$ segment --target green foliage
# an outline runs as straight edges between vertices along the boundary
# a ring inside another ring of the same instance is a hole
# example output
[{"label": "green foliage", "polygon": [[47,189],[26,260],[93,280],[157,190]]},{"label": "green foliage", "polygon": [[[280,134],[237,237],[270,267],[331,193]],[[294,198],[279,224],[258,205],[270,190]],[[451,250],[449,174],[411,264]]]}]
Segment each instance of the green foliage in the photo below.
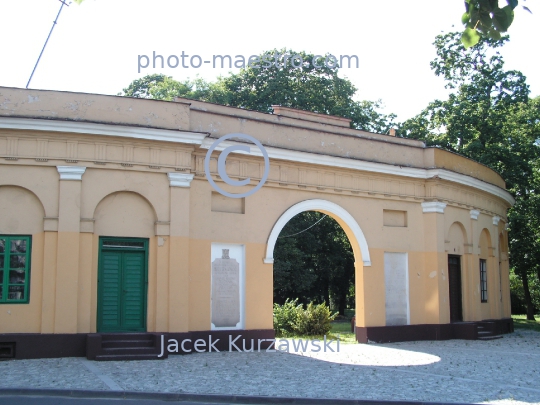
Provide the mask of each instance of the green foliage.
[{"label": "green foliage", "polygon": [[[515,269],[511,269],[510,276],[511,311],[512,314],[527,314],[527,304],[525,299],[522,276],[516,273]],[[529,287],[532,301],[535,309],[535,313],[540,314],[540,283],[536,277],[529,277]]]},{"label": "green foliage", "polygon": [[398,135],[423,139],[429,146],[436,146],[462,154],[488,166],[500,173],[507,183],[507,187],[513,194],[522,195],[530,184],[533,174],[534,162],[539,158],[539,149],[536,141],[540,136],[540,126],[537,124],[529,125],[538,120],[537,102],[531,102],[528,97],[529,89],[525,78],[521,72],[504,70],[504,63],[500,54],[492,49],[502,45],[506,39],[494,43],[490,40],[485,40],[473,49],[465,50],[460,43],[458,32],[438,36],[435,42],[437,50],[437,57],[431,64],[432,69],[447,80],[447,87],[455,90],[445,101],[437,100],[431,103],[416,117],[405,122],[398,130]]},{"label": "green foliage", "polygon": [[291,300],[287,299],[283,305],[280,305],[274,302],[273,313],[273,323],[276,336],[283,336],[294,335],[296,331],[298,322],[299,314],[302,310],[303,306],[297,303],[299,299]]},{"label": "green foliage", "polygon": [[217,84],[209,83],[202,78],[198,78],[181,82],[175,80],[170,76],[166,76],[162,74],[152,74],[139,79],[135,80],[118,95],[129,97],[153,99],[171,101],[176,97],[181,97],[204,100],[214,102],[219,100],[213,100],[221,94],[221,90]]},{"label": "green foliage", "polygon": [[292,300],[287,299],[283,305],[274,304],[273,316],[274,328],[277,336],[294,336],[298,335],[305,336],[318,336],[327,334],[332,328],[331,322],[335,319],[338,314],[332,314],[330,310],[324,303],[316,305],[310,302],[304,310],[303,304],[298,304],[298,299]]},{"label": "green foliage", "polygon": [[325,303],[314,305],[313,303],[309,303],[306,309],[301,311],[298,316],[297,331],[300,335],[315,336],[326,335],[331,329],[331,323],[339,313],[332,314],[330,310]]},{"label": "green foliage", "polygon": [[232,74],[220,80],[228,95],[228,105],[269,113],[272,111],[272,105],[278,105],[305,110],[313,112],[351,118],[351,127],[365,130],[386,133],[392,126],[395,115],[385,115],[378,113],[377,109],[381,107],[381,102],[364,101],[360,102],[354,101],[353,97],[357,90],[349,80],[338,77],[338,67],[329,67],[324,64],[320,67],[315,67],[313,60],[315,55],[284,49],[279,50],[275,49],[263,53],[259,56],[260,60],[267,54],[274,55],[281,54],[298,55],[302,56],[303,64],[301,68],[294,67],[291,63],[274,65],[267,68],[253,68],[249,67],[241,70],[238,74]]},{"label": "green foliage", "polygon": [[357,90],[349,80],[338,76],[338,67],[329,67],[322,63],[319,68],[313,65],[314,55],[285,49],[279,50],[273,49],[258,56],[278,54],[301,55],[304,63],[301,67],[295,67],[290,63],[279,63],[267,68],[258,68],[248,67],[224,77],[220,77],[214,82],[207,82],[200,78],[180,82],[161,74],[148,75],[131,83],[120,95],[166,100],[172,100],[176,97],[184,97],[267,113],[272,113],[272,104],[314,112],[333,115],[351,119],[351,126],[358,129],[382,133],[386,133],[394,126],[395,114],[384,115],[378,111],[382,106],[382,101],[355,101],[354,97]]},{"label": "green foliage", "polygon": [[[518,5],[518,0],[506,0],[507,5],[500,7],[498,0],[465,0],[465,12],[462,16],[461,20],[465,28],[461,36],[461,41],[466,48],[474,46],[483,38],[489,38],[495,40],[501,39],[501,33],[506,33],[514,19],[514,10]],[[527,7],[523,6],[524,10],[530,11]]]}]

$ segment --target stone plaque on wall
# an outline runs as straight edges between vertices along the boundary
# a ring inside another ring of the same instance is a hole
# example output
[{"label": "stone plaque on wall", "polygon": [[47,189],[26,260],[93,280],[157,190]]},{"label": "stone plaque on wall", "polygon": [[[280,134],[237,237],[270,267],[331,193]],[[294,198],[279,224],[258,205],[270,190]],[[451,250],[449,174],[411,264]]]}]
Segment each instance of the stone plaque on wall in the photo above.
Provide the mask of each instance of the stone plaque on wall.
[{"label": "stone plaque on wall", "polygon": [[405,325],[409,324],[409,306],[408,269],[407,263],[408,259],[407,253],[385,252],[384,257],[385,287],[385,293],[386,326]]},{"label": "stone plaque on wall", "polygon": [[222,257],[215,259],[212,263],[212,296],[211,321],[215,327],[229,327],[234,328],[240,321],[240,265],[236,259],[229,258],[229,249],[222,249]]}]

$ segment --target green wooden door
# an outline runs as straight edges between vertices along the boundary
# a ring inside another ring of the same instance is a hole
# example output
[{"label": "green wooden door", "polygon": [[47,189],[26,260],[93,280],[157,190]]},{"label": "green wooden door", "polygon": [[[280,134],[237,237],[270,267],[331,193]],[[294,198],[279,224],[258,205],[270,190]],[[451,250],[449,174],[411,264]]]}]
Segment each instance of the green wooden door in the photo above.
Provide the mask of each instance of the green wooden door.
[{"label": "green wooden door", "polygon": [[135,332],[146,331],[146,303],[147,281],[147,243],[143,240],[133,240],[125,239],[117,240],[108,238],[100,241],[100,255],[98,275],[98,323],[97,328],[98,332]]}]

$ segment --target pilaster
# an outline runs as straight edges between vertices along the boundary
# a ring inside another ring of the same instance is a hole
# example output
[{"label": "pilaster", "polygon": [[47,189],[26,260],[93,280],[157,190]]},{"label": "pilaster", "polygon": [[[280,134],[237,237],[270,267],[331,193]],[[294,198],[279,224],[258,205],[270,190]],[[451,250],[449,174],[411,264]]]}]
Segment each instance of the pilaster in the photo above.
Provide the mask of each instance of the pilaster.
[{"label": "pilaster", "polygon": [[80,229],[80,217],[82,176],[87,168],[78,166],[56,166],[60,176],[59,199],[58,234],[56,273],[56,300],[55,304],[54,333],[77,333],[78,297],[78,288]]},{"label": "pilaster", "polygon": [[448,285],[447,262],[447,254],[445,250],[444,225],[444,211],[446,207],[446,203],[435,201],[422,203],[424,225],[425,257],[425,301],[426,323],[432,324],[449,322]]},{"label": "pilaster", "polygon": [[169,278],[169,332],[188,332],[189,308],[189,245],[190,209],[190,188],[194,175],[190,173],[168,173],[170,188],[170,246],[169,261],[170,265]]}]

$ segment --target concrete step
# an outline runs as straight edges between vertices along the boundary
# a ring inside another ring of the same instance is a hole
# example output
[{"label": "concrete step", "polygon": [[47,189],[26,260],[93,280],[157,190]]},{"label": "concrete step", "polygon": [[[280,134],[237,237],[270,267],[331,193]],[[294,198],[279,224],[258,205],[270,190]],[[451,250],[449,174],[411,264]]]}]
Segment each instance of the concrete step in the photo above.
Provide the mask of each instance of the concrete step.
[{"label": "concrete step", "polygon": [[96,355],[95,361],[115,361],[138,360],[161,360],[167,357],[166,353],[162,358],[157,357],[159,353],[157,354],[102,354]]},{"label": "concrete step", "polygon": [[102,334],[102,340],[106,341],[125,340],[153,340],[154,336],[146,333],[104,333],[106,334]]},{"label": "concrete step", "polygon": [[100,354],[107,355],[116,355],[147,354],[156,355],[160,353],[160,348],[156,348],[152,347],[151,348],[143,347],[118,347],[116,348],[103,348]]},{"label": "concrete step", "polygon": [[504,337],[500,335],[491,335],[489,336],[480,336],[479,335],[478,340],[491,340],[500,339]]},{"label": "concrete step", "polygon": [[[110,360],[148,360],[157,359],[161,351],[160,340],[158,335],[150,333],[109,333],[105,334],[89,334],[87,340],[87,358],[91,360],[97,360],[101,361]],[[165,353],[163,358],[167,358],[167,353]]]},{"label": "concrete step", "polygon": [[112,348],[133,347],[154,347],[154,340],[103,340],[102,343],[102,349]]}]

